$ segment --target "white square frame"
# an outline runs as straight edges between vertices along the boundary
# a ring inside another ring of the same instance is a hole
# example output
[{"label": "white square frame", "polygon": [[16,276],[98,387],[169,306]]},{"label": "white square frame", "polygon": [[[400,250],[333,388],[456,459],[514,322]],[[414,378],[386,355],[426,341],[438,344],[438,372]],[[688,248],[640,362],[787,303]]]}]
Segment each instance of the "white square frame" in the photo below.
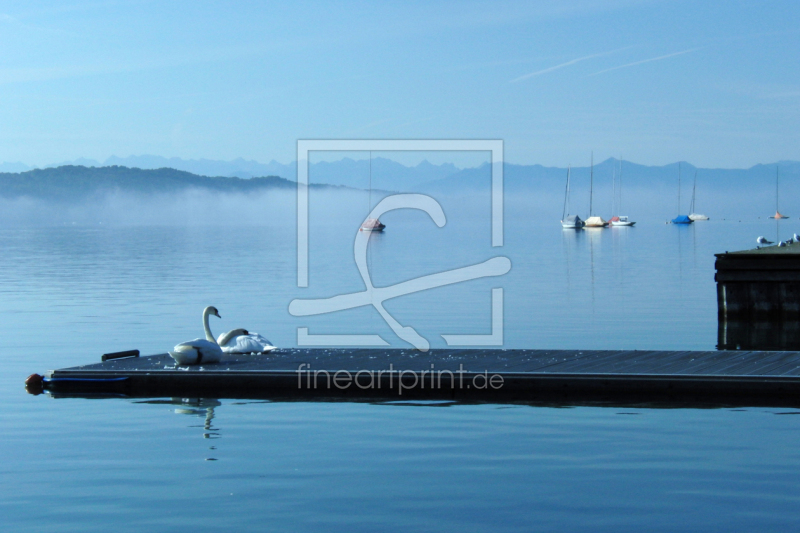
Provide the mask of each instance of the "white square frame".
[{"label": "white square frame", "polygon": [[308,288],[309,250],[309,198],[308,194],[309,176],[309,153],[313,151],[451,151],[487,151],[491,153],[491,239],[493,247],[503,247],[503,140],[453,140],[363,139],[339,140],[302,139],[297,142],[297,287]]}]

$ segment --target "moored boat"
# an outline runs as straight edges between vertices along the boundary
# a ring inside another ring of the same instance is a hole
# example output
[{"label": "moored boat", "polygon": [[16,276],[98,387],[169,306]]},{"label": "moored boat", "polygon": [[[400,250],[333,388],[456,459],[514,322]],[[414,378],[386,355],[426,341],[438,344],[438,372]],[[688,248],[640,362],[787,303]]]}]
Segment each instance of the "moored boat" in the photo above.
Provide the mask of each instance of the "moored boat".
[{"label": "moored boat", "polygon": [[593,151],[591,156],[590,179],[590,200],[589,213],[590,215],[585,222],[584,228],[603,228],[608,226],[608,222],[602,219],[602,217],[592,215],[593,209]]},{"label": "moored boat", "polygon": [[779,212],[779,169],[780,168],[776,167],[776,211],[774,215],[769,218],[778,219],[782,219],[789,218],[789,216],[784,215]]},{"label": "moored boat", "polygon": [[608,222],[601,217],[597,216],[590,216],[585,222],[585,228],[603,228],[608,226]]},{"label": "moored boat", "polygon": [[696,213],[695,209],[696,189],[697,173],[696,171],[695,173],[692,198],[690,209],[690,214],[687,216],[693,221],[702,221],[709,220],[709,217],[705,215]]},{"label": "moored boat", "polygon": [[[614,179],[614,175],[612,172],[612,212],[617,212],[622,210],[622,171],[623,161],[621,157],[620,160],[619,186],[617,188]],[[630,221],[628,216],[612,216],[609,222],[609,226],[616,227],[629,227],[634,225],[635,221]],[[619,196],[619,202],[615,205],[617,193]]]},{"label": "moored boat", "polygon": [[[367,218],[360,227],[359,231],[364,231],[381,232],[387,227],[376,218]],[[371,199],[372,189],[372,153],[370,150],[369,157],[369,187],[368,210],[372,211],[372,203]]]},{"label": "moored boat", "polygon": [[[681,225],[691,224],[693,221],[689,216],[685,215],[678,215],[677,217],[671,220],[671,223]],[[680,213],[680,208],[681,200],[680,202],[681,188],[681,164],[679,161],[678,189],[678,210]]]},{"label": "moored boat", "polygon": [[383,231],[386,226],[382,223],[381,223],[379,219],[373,218],[367,218],[361,226],[359,231],[374,231],[379,232]]},{"label": "moored boat", "polygon": [[617,220],[612,220],[611,225],[615,227],[632,227],[635,223],[634,221],[630,221],[628,216],[620,216],[618,217],[613,217]]},{"label": "moored boat", "polygon": [[561,220],[562,228],[565,229],[579,229],[583,228],[585,224],[583,220],[579,216],[575,215],[568,215]]},{"label": "moored boat", "polygon": [[564,205],[562,212],[561,224],[563,229],[580,229],[584,226],[584,222],[578,215],[569,215],[569,203],[570,187],[571,165],[568,166],[568,171]]}]

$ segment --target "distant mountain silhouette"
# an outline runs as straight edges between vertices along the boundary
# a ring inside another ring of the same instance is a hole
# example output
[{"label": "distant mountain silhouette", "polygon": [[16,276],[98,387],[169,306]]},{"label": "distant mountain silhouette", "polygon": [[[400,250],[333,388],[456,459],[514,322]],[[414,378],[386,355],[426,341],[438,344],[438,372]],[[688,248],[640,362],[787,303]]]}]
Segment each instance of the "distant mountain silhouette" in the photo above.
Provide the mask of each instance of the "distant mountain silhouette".
[{"label": "distant mountain silhouette", "polygon": [[102,166],[124,166],[143,169],[150,169],[171,168],[188,172],[198,175],[249,178],[260,176],[277,176],[285,179],[294,180],[296,176],[296,167],[294,163],[284,165],[274,160],[267,164],[241,158],[228,161],[224,161],[205,159],[192,159],[186,160],[176,157],[170,158],[148,155],[122,157],[112,156],[105,160]]},{"label": "distant mountain silhouette", "polygon": [[149,170],[119,166],[99,167],[70,166],[51,168],[37,169],[19,173],[0,173],[0,196],[11,198],[24,196],[45,199],[69,201],[78,201],[106,193],[119,191],[143,194],[168,194],[193,189],[200,189],[219,192],[244,193],[272,189],[296,189],[296,183],[276,176],[260,177],[248,179],[225,177],[208,177],[168,168]]},{"label": "distant mountain silhouette", "polygon": [[[406,166],[400,163],[381,157],[374,157],[372,161],[372,187],[396,191],[413,191],[418,189],[421,184],[445,178],[459,172],[458,168],[451,164],[434,165],[426,160],[415,166]],[[370,180],[370,160],[355,160],[348,157],[337,161],[312,163],[309,169],[309,182],[314,183],[320,183],[349,186],[353,188],[368,189]]]},{"label": "distant mountain silhouette", "polygon": [[[782,161],[774,164],[760,164],[747,169],[711,169],[699,168],[685,162],[680,162],[682,187],[691,192],[691,184],[697,171],[698,187],[710,188],[745,187],[761,187],[767,184],[774,184],[776,166],[780,167],[781,179],[794,180],[800,176],[800,162]],[[568,168],[546,167],[539,165],[518,165],[506,163],[504,167],[504,187],[506,191],[552,192],[564,187]],[[622,185],[627,188],[671,189],[677,191],[679,162],[661,166],[645,166],[626,161],[622,161]],[[491,168],[487,163],[479,167],[464,169],[444,178],[426,183],[420,187],[423,192],[435,192],[488,190],[491,185]],[[613,157],[594,165],[594,187],[611,189],[613,174],[619,183],[620,161]],[[573,192],[584,190],[588,193],[591,169],[587,166],[572,166],[571,174]]]},{"label": "distant mountain silhouette", "polygon": [[[144,155],[125,158],[110,157],[107,161],[127,164],[101,166],[96,161],[81,159],[82,165],[69,165],[31,170],[22,163],[0,163],[0,196],[79,197],[99,191],[116,189],[140,192],[165,192],[192,187],[212,190],[241,192],[270,187],[295,187],[296,163],[282,164],[275,161],[265,164],[239,158],[233,161],[189,160]],[[372,189],[397,192],[464,193],[489,190],[492,175],[488,163],[478,167],[460,169],[451,164],[434,165],[427,161],[411,167],[380,156],[372,159]],[[691,183],[697,171],[699,190],[733,188],[760,191],[773,187],[776,167],[780,167],[782,197],[800,193],[800,161],[781,161],[776,163],[756,165],[748,169],[704,169],[682,161],[682,187],[687,199],[691,193]],[[555,193],[562,194],[567,168],[504,163],[504,189],[508,192]],[[367,189],[370,181],[370,162],[364,159],[345,158],[337,161],[312,163],[309,167],[310,183]],[[677,192],[678,162],[660,166],[646,166],[624,160],[622,167],[623,190],[647,189],[660,191],[670,196]],[[611,194],[613,172],[619,180],[619,160],[610,158],[594,165],[595,194]],[[590,170],[588,166],[572,166],[572,190],[577,196],[588,195]]]},{"label": "distant mountain silhouette", "polygon": [[31,169],[31,167],[20,162],[4,162],[0,164],[0,173],[14,173],[23,172]]}]

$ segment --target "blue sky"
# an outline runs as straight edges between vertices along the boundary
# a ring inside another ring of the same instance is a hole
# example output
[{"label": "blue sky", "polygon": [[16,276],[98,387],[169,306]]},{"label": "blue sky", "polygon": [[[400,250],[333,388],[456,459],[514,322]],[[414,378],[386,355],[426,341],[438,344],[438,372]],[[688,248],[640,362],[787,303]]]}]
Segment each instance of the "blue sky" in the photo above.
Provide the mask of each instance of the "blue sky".
[{"label": "blue sky", "polygon": [[298,138],[503,138],[508,162],[553,165],[586,164],[592,149],[596,160],[616,156],[647,165],[684,160],[706,167],[743,167],[785,159],[800,160],[800,1],[599,1],[568,2],[286,2],[3,2],[0,7],[0,160],[39,165],[74,159],[151,154],[169,157],[291,161]]}]

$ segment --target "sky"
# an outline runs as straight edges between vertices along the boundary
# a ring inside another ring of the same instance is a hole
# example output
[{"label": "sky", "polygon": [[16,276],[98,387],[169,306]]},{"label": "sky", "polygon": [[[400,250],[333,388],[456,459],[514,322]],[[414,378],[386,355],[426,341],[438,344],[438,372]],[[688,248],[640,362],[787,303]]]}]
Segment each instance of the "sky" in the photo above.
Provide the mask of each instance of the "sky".
[{"label": "sky", "polygon": [[606,0],[495,2],[166,2],[146,1],[38,2],[0,2],[0,161],[42,165],[77,159],[148,154],[184,158],[277,160],[286,164],[295,158],[297,139],[503,139],[506,160],[515,164],[586,165],[593,150],[596,162],[613,156],[651,166],[683,160],[702,167],[740,168],[783,160],[800,160],[800,1],[686,1]]}]

